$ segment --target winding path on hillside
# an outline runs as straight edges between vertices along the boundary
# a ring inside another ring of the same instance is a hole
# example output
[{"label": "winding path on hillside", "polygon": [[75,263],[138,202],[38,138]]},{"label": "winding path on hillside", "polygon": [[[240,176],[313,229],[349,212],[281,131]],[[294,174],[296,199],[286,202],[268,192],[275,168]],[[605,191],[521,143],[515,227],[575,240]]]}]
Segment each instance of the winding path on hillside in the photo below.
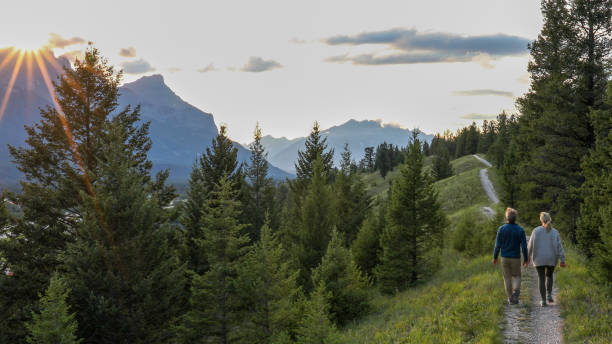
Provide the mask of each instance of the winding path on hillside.
[{"label": "winding path on hillside", "polygon": [[[537,284],[538,278],[536,270],[531,264],[528,268],[523,268],[524,273],[523,276],[522,291],[527,291],[520,299],[520,305],[506,305],[504,313],[505,313],[503,336],[504,343],[554,344],[562,344],[562,320],[557,301],[558,292],[556,286],[553,290],[553,297],[556,301],[546,307],[540,307],[540,297]],[[480,174],[481,183],[491,201],[495,204],[499,203],[499,199],[491,182],[488,176],[487,167],[493,167],[488,161],[476,155],[472,155],[478,160],[485,164],[487,168],[479,170]],[[494,215],[494,210],[489,207],[482,207],[483,213],[490,218]]]}]

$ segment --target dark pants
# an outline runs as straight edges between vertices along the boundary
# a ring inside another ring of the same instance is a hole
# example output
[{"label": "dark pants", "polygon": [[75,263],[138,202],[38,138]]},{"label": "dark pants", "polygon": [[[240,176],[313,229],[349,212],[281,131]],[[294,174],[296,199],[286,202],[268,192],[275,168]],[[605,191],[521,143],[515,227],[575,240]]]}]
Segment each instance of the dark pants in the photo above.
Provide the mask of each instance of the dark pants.
[{"label": "dark pants", "polygon": [[548,295],[552,295],[553,282],[553,278],[554,266],[537,266],[536,268],[538,273],[539,281],[539,289],[542,300],[545,301],[546,299],[546,294],[548,291]]}]

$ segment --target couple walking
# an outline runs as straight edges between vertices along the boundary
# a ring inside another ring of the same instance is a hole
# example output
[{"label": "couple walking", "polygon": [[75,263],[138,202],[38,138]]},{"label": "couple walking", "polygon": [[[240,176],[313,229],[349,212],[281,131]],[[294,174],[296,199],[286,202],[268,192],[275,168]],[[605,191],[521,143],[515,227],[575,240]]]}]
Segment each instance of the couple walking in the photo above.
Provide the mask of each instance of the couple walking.
[{"label": "couple walking", "polygon": [[535,227],[527,244],[525,232],[522,227],[516,224],[517,216],[517,210],[508,207],[505,213],[506,223],[498,229],[495,246],[493,264],[497,264],[498,256],[501,250],[501,264],[506,292],[509,304],[517,304],[520,292],[521,278],[521,263],[520,256],[522,250],[523,258],[523,266],[527,267],[531,261],[537,270],[541,300],[541,306],[546,306],[548,302],[552,303],[553,272],[558,260],[561,267],[565,267],[565,256],[558,231],[552,227],[552,219],[549,213],[541,212],[540,217],[541,226]]}]

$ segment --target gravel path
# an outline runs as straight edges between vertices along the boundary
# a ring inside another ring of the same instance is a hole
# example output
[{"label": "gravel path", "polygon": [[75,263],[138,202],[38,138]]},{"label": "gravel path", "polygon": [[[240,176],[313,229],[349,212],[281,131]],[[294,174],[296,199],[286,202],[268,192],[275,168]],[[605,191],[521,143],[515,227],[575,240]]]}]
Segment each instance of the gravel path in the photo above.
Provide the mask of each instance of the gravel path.
[{"label": "gravel path", "polygon": [[[540,306],[541,299],[538,287],[538,277],[536,269],[530,264],[528,268],[523,268],[520,302],[518,305],[506,305],[504,310],[505,316],[503,327],[503,343],[544,344],[562,344],[562,320],[557,302],[557,288],[553,287],[553,298],[555,302],[545,307]],[[488,176],[487,169],[480,169],[480,177],[483,188],[493,203],[499,203],[499,199]],[[489,207],[482,207],[483,214],[491,218],[494,214],[494,210]],[[492,167],[490,163],[477,155],[472,155],[487,166]],[[502,282],[500,287],[504,287]]]},{"label": "gravel path", "polygon": [[505,317],[503,335],[505,343],[542,344],[562,344],[562,320],[556,298],[558,294],[556,288],[553,288],[553,298],[555,302],[545,307],[540,306],[541,299],[538,288],[538,277],[536,269],[530,264],[528,268],[523,268],[520,302],[518,305],[506,305],[505,310]]},{"label": "gravel path", "polygon": [[[500,203],[499,199],[489,178],[488,177],[488,172],[486,168],[479,171],[481,183],[487,195],[491,200],[495,204]],[[491,163],[475,154],[473,156],[480,161],[489,167],[492,167]]]}]

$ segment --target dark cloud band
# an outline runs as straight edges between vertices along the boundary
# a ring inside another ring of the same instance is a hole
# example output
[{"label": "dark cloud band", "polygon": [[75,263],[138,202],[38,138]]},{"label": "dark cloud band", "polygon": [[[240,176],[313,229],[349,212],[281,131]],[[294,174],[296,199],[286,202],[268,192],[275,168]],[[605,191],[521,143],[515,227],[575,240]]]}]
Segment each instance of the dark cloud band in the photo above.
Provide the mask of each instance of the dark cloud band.
[{"label": "dark cloud band", "polygon": [[513,98],[514,96],[513,92],[490,89],[475,89],[473,90],[463,90],[455,91],[451,94],[457,96],[500,96],[504,97]]},{"label": "dark cloud band", "polygon": [[397,53],[384,56],[378,56],[374,54],[366,54],[355,56],[337,56],[326,59],[330,62],[350,62],[361,65],[404,64],[448,62],[468,62],[479,56],[487,56],[491,58],[499,58],[505,56],[522,55],[528,52],[527,47],[529,40],[521,37],[502,34],[473,36],[464,36],[448,33],[420,33],[416,30],[394,29],[385,31],[367,32],[352,36],[344,35],[327,38],[323,42],[329,45],[364,45],[369,44],[384,45],[397,51]]},{"label": "dark cloud band", "polygon": [[272,60],[265,60],[260,57],[253,56],[249,59],[248,63],[243,66],[240,70],[244,72],[262,72],[280,68],[283,66],[279,62]]}]

